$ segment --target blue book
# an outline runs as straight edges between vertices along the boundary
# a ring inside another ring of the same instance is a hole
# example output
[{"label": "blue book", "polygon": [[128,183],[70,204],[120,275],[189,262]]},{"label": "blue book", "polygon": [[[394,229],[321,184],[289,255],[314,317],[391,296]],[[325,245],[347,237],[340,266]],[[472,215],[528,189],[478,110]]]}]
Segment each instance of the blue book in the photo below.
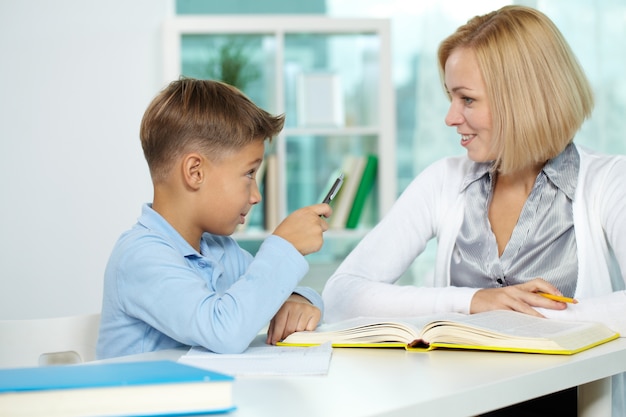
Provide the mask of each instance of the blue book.
[{"label": "blue book", "polygon": [[233,377],[223,374],[170,361],[146,361],[23,368],[0,369],[0,416],[43,416],[47,417],[94,416],[143,416],[192,415],[212,413],[225,413],[234,409],[232,393]]}]

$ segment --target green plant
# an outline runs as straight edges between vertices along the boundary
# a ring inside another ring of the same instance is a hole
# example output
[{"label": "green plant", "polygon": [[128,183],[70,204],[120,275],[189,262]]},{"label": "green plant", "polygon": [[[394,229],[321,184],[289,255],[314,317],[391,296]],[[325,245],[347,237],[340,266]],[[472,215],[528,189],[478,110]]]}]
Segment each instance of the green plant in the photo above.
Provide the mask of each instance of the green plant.
[{"label": "green plant", "polygon": [[219,47],[216,55],[209,60],[206,67],[207,77],[219,80],[236,87],[243,91],[248,84],[260,78],[261,74],[260,70],[252,64],[250,43],[244,38],[231,37]]}]

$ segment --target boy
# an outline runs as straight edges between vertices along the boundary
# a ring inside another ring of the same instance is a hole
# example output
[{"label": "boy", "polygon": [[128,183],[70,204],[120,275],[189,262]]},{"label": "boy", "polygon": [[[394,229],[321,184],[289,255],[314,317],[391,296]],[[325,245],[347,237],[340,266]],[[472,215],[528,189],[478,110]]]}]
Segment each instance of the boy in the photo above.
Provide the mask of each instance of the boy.
[{"label": "boy", "polygon": [[150,104],[142,120],[140,138],[154,186],[153,204],[146,204],[136,225],[121,236],[113,250],[105,272],[102,314],[97,351],[99,359],[183,346],[202,346],[217,353],[238,353],[244,351],[262,328],[269,322],[267,342],[273,344],[296,330],[314,330],[321,318],[322,300],[313,290],[296,286],[309,269],[304,255],[320,250],[328,226],[324,218],[332,214],[329,204],[317,204],[297,210],[285,219],[263,243],[255,258],[245,251],[230,237],[253,205],[262,201],[254,178],[264,156],[264,142],[280,132],[284,123],[284,116],[273,116],[259,108],[235,88],[219,82],[190,79],[181,79],[170,84]]}]

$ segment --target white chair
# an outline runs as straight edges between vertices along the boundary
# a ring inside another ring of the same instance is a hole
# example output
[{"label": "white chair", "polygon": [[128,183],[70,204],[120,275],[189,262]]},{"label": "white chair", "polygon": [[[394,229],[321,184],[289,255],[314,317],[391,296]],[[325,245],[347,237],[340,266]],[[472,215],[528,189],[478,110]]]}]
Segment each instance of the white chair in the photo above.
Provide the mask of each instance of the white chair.
[{"label": "white chair", "polygon": [[0,368],[16,367],[45,366],[51,365],[79,363],[94,360],[100,319],[100,313],[54,318],[34,319],[0,320]]}]

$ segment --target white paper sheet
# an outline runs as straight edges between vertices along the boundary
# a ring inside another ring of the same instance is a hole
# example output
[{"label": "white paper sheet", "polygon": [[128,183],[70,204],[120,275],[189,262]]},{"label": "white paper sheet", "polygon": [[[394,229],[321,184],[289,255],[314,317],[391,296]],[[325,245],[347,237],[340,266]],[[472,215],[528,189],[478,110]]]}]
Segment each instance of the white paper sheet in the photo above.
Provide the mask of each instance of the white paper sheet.
[{"label": "white paper sheet", "polygon": [[290,375],[327,375],[333,350],[330,343],[312,347],[287,347],[253,343],[247,350],[240,354],[218,354],[201,347],[193,347],[179,359],[179,362],[193,366],[236,376],[275,375],[285,376]]}]

